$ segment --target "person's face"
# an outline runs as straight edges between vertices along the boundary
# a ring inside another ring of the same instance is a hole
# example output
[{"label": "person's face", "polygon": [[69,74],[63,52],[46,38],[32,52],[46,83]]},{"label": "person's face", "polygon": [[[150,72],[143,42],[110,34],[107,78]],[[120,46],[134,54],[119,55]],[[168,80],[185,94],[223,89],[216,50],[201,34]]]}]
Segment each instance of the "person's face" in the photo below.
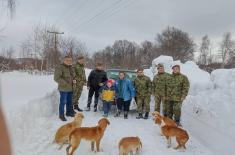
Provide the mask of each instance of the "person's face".
[{"label": "person's face", "polygon": [[79,59],[78,62],[80,64],[85,64],[85,59]]},{"label": "person's face", "polygon": [[143,76],[144,74],[144,72],[142,71],[137,71],[137,76]]},{"label": "person's face", "polygon": [[178,67],[173,67],[173,69],[172,69],[174,74],[176,74],[180,73],[180,68]]},{"label": "person's face", "polygon": [[69,65],[67,66],[72,65],[72,58],[65,58],[64,60],[64,64]]},{"label": "person's face", "polygon": [[109,82],[108,81],[107,85],[109,88],[113,85]]},{"label": "person's face", "polygon": [[164,73],[164,67],[159,67],[157,68],[158,72],[159,73]]},{"label": "person's face", "polygon": [[103,70],[103,66],[97,66],[96,68],[99,70]]},{"label": "person's face", "polygon": [[125,77],[125,74],[123,73],[119,73],[119,77],[122,81]]}]

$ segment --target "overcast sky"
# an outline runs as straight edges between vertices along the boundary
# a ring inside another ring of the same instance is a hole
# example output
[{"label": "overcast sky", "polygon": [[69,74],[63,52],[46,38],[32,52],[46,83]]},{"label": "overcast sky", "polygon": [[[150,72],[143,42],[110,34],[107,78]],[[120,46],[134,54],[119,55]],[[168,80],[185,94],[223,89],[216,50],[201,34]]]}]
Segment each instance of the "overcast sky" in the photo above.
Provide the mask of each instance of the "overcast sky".
[{"label": "overcast sky", "polygon": [[65,33],[64,35],[70,35],[74,36],[79,40],[85,43],[88,48],[91,52],[101,49],[119,39],[126,39],[139,43],[145,40],[153,41],[157,33],[159,33],[168,26],[173,26],[181,29],[189,33],[196,43],[197,41],[198,44],[203,35],[208,34],[212,41],[216,44],[220,41],[224,32],[231,31],[235,37],[235,0],[17,0],[16,14],[13,20],[10,20],[2,10],[0,10],[0,26],[5,28],[1,35],[5,36],[0,43],[0,47],[7,47],[11,46],[18,48],[21,41],[25,39],[30,34],[32,27],[38,23],[42,23],[55,24],[59,29]]}]

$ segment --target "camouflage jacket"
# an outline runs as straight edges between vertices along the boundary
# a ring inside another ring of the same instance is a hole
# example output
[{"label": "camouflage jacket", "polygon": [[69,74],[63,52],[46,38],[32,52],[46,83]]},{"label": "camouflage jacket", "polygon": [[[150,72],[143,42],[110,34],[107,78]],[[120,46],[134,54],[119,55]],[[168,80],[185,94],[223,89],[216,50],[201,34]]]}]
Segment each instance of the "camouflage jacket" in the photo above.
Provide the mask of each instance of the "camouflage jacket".
[{"label": "camouflage jacket", "polygon": [[76,86],[83,86],[86,82],[86,77],[85,72],[84,65],[77,63],[74,67],[75,76],[76,82]]},{"label": "camouflage jacket", "polygon": [[152,86],[151,81],[149,77],[144,75],[145,76],[136,76],[138,77],[134,80],[134,84],[136,91],[136,96],[139,97],[150,97],[151,95],[151,93],[152,89],[151,84]]},{"label": "camouflage jacket", "polygon": [[167,84],[170,79],[171,74],[170,76],[170,74],[165,72],[166,73],[161,73],[154,76],[152,84],[153,90],[153,94],[156,96],[167,97]]},{"label": "camouflage jacket", "polygon": [[54,80],[58,83],[58,87],[59,91],[69,92],[73,90],[72,88],[74,76],[75,76],[72,66],[68,66],[64,64],[61,64],[57,66],[55,70],[54,76]]},{"label": "camouflage jacket", "polygon": [[190,84],[188,79],[185,75],[181,74],[173,74],[168,82],[167,89],[167,96],[168,96],[170,101],[181,101],[182,97],[183,99],[187,96],[190,86]]}]

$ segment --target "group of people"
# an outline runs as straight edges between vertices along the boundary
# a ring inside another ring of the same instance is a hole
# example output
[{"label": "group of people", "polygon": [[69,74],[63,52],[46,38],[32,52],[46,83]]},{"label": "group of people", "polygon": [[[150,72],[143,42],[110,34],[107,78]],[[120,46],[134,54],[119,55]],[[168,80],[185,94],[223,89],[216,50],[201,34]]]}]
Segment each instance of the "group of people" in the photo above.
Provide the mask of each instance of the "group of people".
[{"label": "group of people", "polygon": [[174,65],[172,68],[172,74],[166,73],[163,64],[157,64],[157,73],[152,80],[144,74],[143,68],[138,68],[136,80],[132,81],[126,77],[125,72],[121,71],[119,73],[119,78],[116,80],[108,79],[102,63],[97,63],[95,69],[91,71],[86,82],[84,66],[85,60],[82,56],[78,57],[75,65],[72,64],[72,58],[69,56],[65,56],[62,64],[57,67],[55,71],[54,78],[58,85],[60,93],[59,117],[62,121],[66,121],[64,114],[64,110],[66,105],[66,116],[74,117],[75,111],[73,110],[82,111],[79,106],[79,99],[84,85],[86,85],[89,90],[88,96],[87,107],[86,111],[90,111],[93,95],[94,97],[94,112],[96,112],[99,98],[103,101],[103,105],[104,117],[108,117],[109,112],[114,101],[117,107],[117,113],[113,116],[119,117],[124,110],[124,118],[128,119],[128,113],[130,108],[131,100],[134,99],[137,105],[138,116],[135,118],[139,119],[143,118],[148,120],[150,109],[150,103],[151,95],[154,95],[155,99],[155,111],[161,112],[161,102],[163,107],[162,111],[164,116],[174,119],[178,125],[180,125],[181,109],[182,104],[188,93],[190,85],[188,79],[185,75],[181,74],[179,65]]}]

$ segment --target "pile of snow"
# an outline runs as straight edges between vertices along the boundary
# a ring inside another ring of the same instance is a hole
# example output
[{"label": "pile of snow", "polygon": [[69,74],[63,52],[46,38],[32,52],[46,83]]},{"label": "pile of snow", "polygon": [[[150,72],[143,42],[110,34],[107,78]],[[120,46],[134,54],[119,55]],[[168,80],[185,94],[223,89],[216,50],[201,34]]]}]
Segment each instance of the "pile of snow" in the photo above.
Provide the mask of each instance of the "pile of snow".
[{"label": "pile of snow", "polygon": [[171,73],[171,67],[176,64],[181,65],[181,72],[187,76],[190,82],[190,89],[189,94],[183,104],[182,111],[182,117],[183,125],[197,137],[200,142],[201,142],[209,148],[219,154],[222,154],[226,150],[229,155],[234,153],[231,146],[235,139],[234,133],[235,129],[235,121],[231,118],[233,118],[233,113],[235,110],[235,69],[219,69],[214,71],[210,74],[202,70],[193,62],[189,61],[185,63],[181,63],[180,61],[173,61],[173,58],[168,56],[160,56],[154,60],[152,64],[152,68],[153,74],[156,74],[156,65],[160,63],[164,64],[164,66],[167,72]]},{"label": "pile of snow", "polygon": [[218,69],[214,71],[211,74],[211,79],[213,82],[214,88],[229,89],[235,89],[235,69]]}]

